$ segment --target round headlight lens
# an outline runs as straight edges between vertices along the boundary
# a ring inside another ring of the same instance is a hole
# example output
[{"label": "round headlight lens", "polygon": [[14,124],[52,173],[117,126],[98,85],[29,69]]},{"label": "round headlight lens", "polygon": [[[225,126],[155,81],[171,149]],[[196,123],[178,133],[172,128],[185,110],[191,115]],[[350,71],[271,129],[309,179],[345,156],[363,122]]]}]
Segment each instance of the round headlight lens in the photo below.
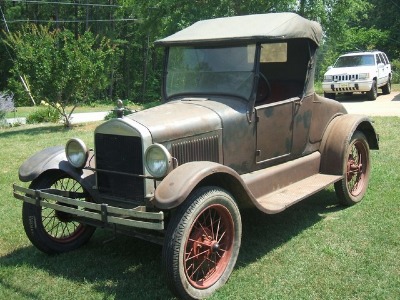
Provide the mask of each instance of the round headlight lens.
[{"label": "round headlight lens", "polygon": [[76,168],[83,168],[87,160],[88,156],[88,151],[86,146],[82,140],[75,138],[73,138],[68,141],[65,148],[66,156],[69,162]]},{"label": "round headlight lens", "polygon": [[145,155],[145,165],[149,173],[154,177],[159,178],[165,176],[171,167],[172,158],[170,154],[167,149],[163,146],[159,144],[155,144],[147,148]]}]

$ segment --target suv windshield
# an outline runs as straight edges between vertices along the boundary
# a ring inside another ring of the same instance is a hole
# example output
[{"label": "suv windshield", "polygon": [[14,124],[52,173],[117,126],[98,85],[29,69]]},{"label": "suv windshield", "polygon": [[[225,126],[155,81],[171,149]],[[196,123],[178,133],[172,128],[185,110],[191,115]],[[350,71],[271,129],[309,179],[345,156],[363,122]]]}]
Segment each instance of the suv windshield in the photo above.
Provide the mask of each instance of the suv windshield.
[{"label": "suv windshield", "polygon": [[335,67],[346,67],[367,66],[374,66],[374,56],[372,55],[356,55],[352,56],[345,56],[339,57],[335,64]]},{"label": "suv windshield", "polygon": [[167,70],[166,87],[167,98],[177,95],[209,95],[209,94],[238,96],[242,98],[249,99],[253,85],[254,71],[255,45],[250,46],[224,47],[171,47],[169,53]]}]

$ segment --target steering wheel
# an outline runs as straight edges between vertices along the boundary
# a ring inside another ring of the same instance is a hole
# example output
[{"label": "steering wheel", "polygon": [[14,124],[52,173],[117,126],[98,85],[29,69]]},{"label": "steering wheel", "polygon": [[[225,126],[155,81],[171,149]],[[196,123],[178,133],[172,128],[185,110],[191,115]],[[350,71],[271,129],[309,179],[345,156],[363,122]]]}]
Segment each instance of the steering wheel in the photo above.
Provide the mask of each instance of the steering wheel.
[{"label": "steering wheel", "polygon": [[258,83],[257,93],[256,98],[256,103],[259,103],[264,101],[270,96],[271,90],[270,84],[266,77],[261,73],[259,73],[260,77]]}]

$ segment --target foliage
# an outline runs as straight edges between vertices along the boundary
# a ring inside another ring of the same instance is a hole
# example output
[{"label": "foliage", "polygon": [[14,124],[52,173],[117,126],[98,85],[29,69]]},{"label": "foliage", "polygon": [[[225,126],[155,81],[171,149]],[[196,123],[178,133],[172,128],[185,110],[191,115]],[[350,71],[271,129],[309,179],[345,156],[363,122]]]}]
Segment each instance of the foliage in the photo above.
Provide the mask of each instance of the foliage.
[{"label": "foliage", "polygon": [[[153,47],[153,41],[173,33],[199,20],[210,18],[259,13],[289,11],[298,13],[307,18],[320,22],[324,31],[324,38],[319,56],[316,75],[320,80],[327,67],[332,64],[339,55],[349,51],[374,48],[384,51],[393,60],[400,60],[400,21],[398,17],[400,6],[396,1],[366,0],[258,0],[241,1],[221,0],[151,0],[147,1],[125,0],[99,0],[90,7],[80,1],[71,6],[56,2],[38,3],[2,1],[1,5],[9,22],[9,28],[13,34],[26,32],[24,22],[10,22],[16,20],[35,20],[38,24],[44,21],[49,32],[68,32],[77,40],[84,37],[88,30],[94,36],[98,36],[97,45],[103,37],[119,48],[100,72],[101,88],[95,91],[90,88],[88,94],[96,100],[115,99],[129,99],[137,103],[144,103],[160,99],[163,57],[162,49]],[[10,70],[16,67],[0,39],[0,90],[18,88],[18,105],[20,94],[25,94],[25,104],[30,103],[17,78],[10,80]],[[59,83],[51,85],[48,89],[55,89],[66,84],[56,78]],[[26,75],[28,86],[34,78],[25,74],[20,70],[19,75]],[[87,75],[84,71],[82,75],[75,74],[80,79]],[[47,49],[56,49],[52,43]],[[17,54],[10,51],[13,58]],[[111,4],[116,6],[98,6]],[[98,23],[92,20],[103,20]],[[29,61],[34,65],[37,61]],[[67,56],[60,59],[71,58]],[[44,63],[43,68],[48,68]],[[1,24],[4,31],[5,26]],[[85,95],[83,91],[80,96]]]},{"label": "foliage", "polygon": [[393,60],[391,61],[393,73],[392,82],[395,83],[400,83],[400,59],[396,59],[398,60]]},{"label": "foliage", "polygon": [[27,124],[48,123],[56,123],[60,121],[61,117],[60,111],[56,108],[50,105],[46,102],[42,101],[41,106],[36,108],[33,112],[28,115],[26,119]]},{"label": "foliage", "polygon": [[[13,76],[10,80],[10,88],[15,91],[19,105],[26,105],[30,101],[26,92],[26,88],[19,78],[20,74],[24,74],[24,78],[30,92],[34,99],[47,102],[61,113],[66,127],[70,126],[69,118],[75,108],[79,103],[83,103],[95,98],[97,93],[108,86],[108,72],[112,59],[116,52],[115,48],[108,39],[95,37],[89,30],[76,39],[73,33],[68,30],[50,30],[48,26],[27,25],[22,30],[8,35],[7,44],[14,50],[15,56],[14,66],[11,70]],[[68,105],[74,105],[70,112],[65,111]]]}]

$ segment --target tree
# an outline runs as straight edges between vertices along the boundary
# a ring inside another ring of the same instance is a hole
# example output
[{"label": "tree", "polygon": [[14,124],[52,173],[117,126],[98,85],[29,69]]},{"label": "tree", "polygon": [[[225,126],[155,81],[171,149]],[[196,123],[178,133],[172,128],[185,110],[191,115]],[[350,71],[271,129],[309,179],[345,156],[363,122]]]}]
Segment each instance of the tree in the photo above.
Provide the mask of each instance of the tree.
[{"label": "tree", "polygon": [[[106,88],[109,82],[107,71],[110,69],[111,62],[117,52],[116,48],[108,39],[96,37],[88,31],[76,39],[73,33],[68,30],[50,30],[48,26],[42,26],[30,25],[15,33],[8,35],[6,43],[12,48],[15,58],[11,71],[13,75],[9,82],[10,88],[15,92],[16,98],[20,105],[28,103],[27,95],[19,78],[20,74],[24,74],[28,86],[33,97],[39,102],[44,101],[59,110],[63,118],[65,126],[70,127],[70,116],[79,103],[83,103],[95,98],[97,93]],[[67,106],[72,106],[71,110],[67,113]]]}]

